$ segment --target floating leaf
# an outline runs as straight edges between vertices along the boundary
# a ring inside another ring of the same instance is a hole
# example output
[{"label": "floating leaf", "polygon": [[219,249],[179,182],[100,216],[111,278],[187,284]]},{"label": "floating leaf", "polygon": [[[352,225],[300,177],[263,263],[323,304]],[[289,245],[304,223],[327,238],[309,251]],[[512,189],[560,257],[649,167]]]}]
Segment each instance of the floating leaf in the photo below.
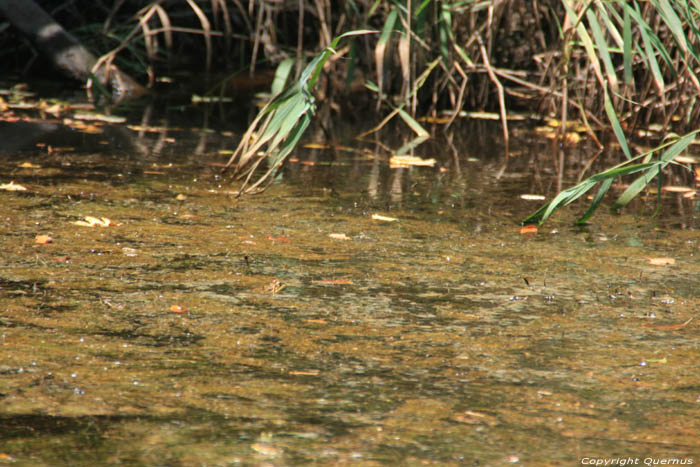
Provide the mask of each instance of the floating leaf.
[{"label": "floating leaf", "polygon": [[74,225],[90,227],[100,226],[101,227],[108,227],[117,225],[115,222],[108,218],[104,217],[98,218],[91,216],[87,216],[82,220],[73,222]]},{"label": "floating leaf", "polygon": [[661,257],[656,257],[654,258],[647,258],[649,264],[654,265],[671,265],[675,264],[675,259],[673,258]]},{"label": "floating leaf", "polygon": [[126,118],[121,116],[111,115],[102,114],[94,112],[76,112],[73,116],[74,119],[88,121],[98,121],[110,123],[122,123],[126,122]]},{"label": "floating leaf", "polygon": [[520,233],[521,234],[536,234],[538,233],[538,229],[536,225],[526,225],[521,228]]},{"label": "floating leaf", "polygon": [[0,190],[11,191],[24,191],[28,190],[23,186],[18,184],[16,184],[12,181],[8,184],[4,184],[0,185]]},{"label": "floating leaf", "polygon": [[187,308],[183,307],[179,305],[171,305],[170,307],[170,311],[174,313],[178,313],[180,314],[185,313],[188,311]]},{"label": "floating leaf", "polygon": [[331,238],[338,240],[351,240],[350,236],[349,238],[345,233],[330,233],[328,236]]},{"label": "floating leaf", "polygon": [[686,321],[684,323],[672,325],[659,325],[647,324],[644,326],[649,327],[656,329],[664,329],[666,330],[681,329],[688,325],[693,319],[693,316]]},{"label": "floating leaf", "polygon": [[544,195],[528,194],[522,194],[521,196],[520,194],[520,199],[527,200],[535,200],[539,201],[544,200],[546,199]]},{"label": "floating leaf", "polygon": [[269,235],[267,235],[266,238],[271,241],[276,242],[288,242],[292,241],[288,238],[286,237],[273,237]]},{"label": "floating leaf", "polygon": [[371,219],[385,222],[395,222],[399,220],[396,218],[385,216],[378,214],[372,214],[372,215]]},{"label": "floating leaf", "polygon": [[397,155],[390,158],[390,168],[396,168],[412,166],[427,166],[432,167],[436,164],[436,160],[434,158],[428,159],[423,159],[419,157],[415,156],[405,155]]},{"label": "floating leaf", "polygon": [[46,244],[50,243],[54,240],[51,236],[43,234],[39,234],[41,235],[36,235],[35,239],[35,243],[40,244]]},{"label": "floating leaf", "polygon": [[696,191],[693,188],[685,186],[674,186],[669,185],[661,187],[662,191],[670,192],[675,193],[685,193],[692,192]]}]

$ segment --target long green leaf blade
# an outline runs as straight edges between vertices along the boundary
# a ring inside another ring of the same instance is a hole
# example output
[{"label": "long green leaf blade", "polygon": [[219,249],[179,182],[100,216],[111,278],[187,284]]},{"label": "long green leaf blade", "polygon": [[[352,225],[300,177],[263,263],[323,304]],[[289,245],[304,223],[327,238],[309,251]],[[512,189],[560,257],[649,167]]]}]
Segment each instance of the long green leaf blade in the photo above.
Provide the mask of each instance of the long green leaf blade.
[{"label": "long green leaf blade", "polygon": [[586,14],[600,57],[602,60],[605,67],[608,84],[612,90],[616,92],[618,88],[618,82],[614,66],[611,59],[609,49],[599,23],[592,9],[589,9]]},{"label": "long green leaf blade", "polygon": [[627,143],[626,136],[617,117],[616,113],[608,92],[607,87],[605,87],[604,102],[604,107],[612,126],[617,139],[627,159],[631,159],[632,157]]},{"label": "long green leaf blade", "polygon": [[576,223],[578,225],[586,223],[594,213],[598,207],[603,198],[608,191],[613,181],[613,178],[608,178],[602,182],[598,192],[587,210],[584,214]]}]

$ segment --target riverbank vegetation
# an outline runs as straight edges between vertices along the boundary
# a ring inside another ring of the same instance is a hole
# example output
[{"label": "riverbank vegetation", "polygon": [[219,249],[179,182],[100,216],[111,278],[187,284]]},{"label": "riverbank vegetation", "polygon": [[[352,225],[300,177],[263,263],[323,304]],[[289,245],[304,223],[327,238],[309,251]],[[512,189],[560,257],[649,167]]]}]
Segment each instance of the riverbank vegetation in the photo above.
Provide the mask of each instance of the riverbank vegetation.
[{"label": "riverbank vegetation", "polygon": [[[613,205],[621,208],[655,179],[659,179],[693,141],[700,110],[697,100],[700,84],[697,74],[700,64],[698,2],[689,0],[609,1],[560,0],[440,1],[301,0],[290,2],[223,0],[202,0],[137,2],[123,0],[109,7],[100,2],[65,2],[59,6],[43,5],[58,21],[101,55],[100,63],[115,64],[153,85],[165,71],[186,65],[209,71],[228,70],[228,79],[211,79],[210,93],[223,93],[229,80],[243,73],[254,74],[262,69],[277,70],[277,78],[289,79],[287,93],[266,109],[267,153],[282,149],[270,167],[281,163],[302,134],[314,110],[314,95],[327,105],[346,110],[351,92],[353,105],[377,110],[379,118],[399,116],[417,136],[414,145],[428,134],[417,118],[429,116],[446,128],[466,110],[484,110],[498,114],[507,151],[509,136],[509,114],[527,112],[557,121],[562,146],[572,125],[577,125],[600,149],[616,140],[623,158],[619,166],[592,176],[563,192],[525,222],[542,222],[557,208],[569,203],[598,185],[599,189],[582,221],[588,219],[616,179],[624,175],[637,174]],[[653,150],[641,150],[629,143],[652,127],[660,131]],[[246,157],[231,160],[249,181],[254,172],[242,170],[246,163],[258,161],[249,150]],[[365,31],[343,38],[339,36],[350,31]],[[4,48],[6,55],[23,47]],[[243,148],[260,150],[262,143]]]}]

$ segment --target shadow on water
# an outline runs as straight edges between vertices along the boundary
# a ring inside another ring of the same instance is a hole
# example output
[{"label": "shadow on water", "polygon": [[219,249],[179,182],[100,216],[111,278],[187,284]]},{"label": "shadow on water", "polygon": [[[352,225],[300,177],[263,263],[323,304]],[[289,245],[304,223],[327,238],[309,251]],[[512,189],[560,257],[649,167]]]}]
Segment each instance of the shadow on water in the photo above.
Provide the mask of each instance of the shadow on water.
[{"label": "shadow on water", "polygon": [[[136,120],[141,126],[104,124],[92,135],[47,122],[21,130],[0,160],[3,175],[28,191],[1,191],[0,222],[5,255],[0,275],[0,460],[25,465],[294,465],[462,465],[570,465],[584,458],[648,458],[698,462],[699,404],[697,325],[699,274],[696,206],[689,200],[666,198],[667,217],[649,218],[655,207],[643,199],[623,214],[600,211],[584,229],[570,227],[584,204],[562,211],[536,235],[520,235],[518,221],[539,206],[518,196],[528,193],[549,195],[573,183],[590,161],[586,148],[570,151],[562,166],[558,147],[532,138],[525,128],[516,128],[510,156],[502,156],[498,127],[468,122],[418,148],[419,156],[438,159],[437,167],[390,168],[387,148],[403,145],[400,130],[385,132],[383,141],[361,142],[353,139],[363,128],[339,125],[327,128],[332,142],[311,130],[312,147],[299,149],[265,195],[236,199],[230,179],[219,171],[236,139],[217,132],[191,129],[192,123]],[[79,225],[87,216],[112,220],[109,227]],[[647,258],[674,258],[674,264],[655,265]],[[35,243],[38,234],[51,236],[51,243]],[[373,220],[373,213],[397,220]]]}]

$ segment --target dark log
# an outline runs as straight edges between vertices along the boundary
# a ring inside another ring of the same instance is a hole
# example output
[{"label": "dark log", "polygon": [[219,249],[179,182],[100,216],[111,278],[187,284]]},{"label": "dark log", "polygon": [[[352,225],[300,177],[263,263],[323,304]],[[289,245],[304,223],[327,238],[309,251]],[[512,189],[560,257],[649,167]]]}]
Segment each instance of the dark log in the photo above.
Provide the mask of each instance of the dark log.
[{"label": "dark log", "polygon": [[[18,29],[25,37],[65,75],[84,82],[88,80],[92,69],[97,62],[97,58],[72,35],[56,22],[38,5],[32,0],[0,0],[0,11],[14,27]],[[113,94],[118,95],[142,94],[146,90],[132,78],[112,66],[108,74],[103,70],[95,74],[107,88],[107,80],[111,86]]]}]

